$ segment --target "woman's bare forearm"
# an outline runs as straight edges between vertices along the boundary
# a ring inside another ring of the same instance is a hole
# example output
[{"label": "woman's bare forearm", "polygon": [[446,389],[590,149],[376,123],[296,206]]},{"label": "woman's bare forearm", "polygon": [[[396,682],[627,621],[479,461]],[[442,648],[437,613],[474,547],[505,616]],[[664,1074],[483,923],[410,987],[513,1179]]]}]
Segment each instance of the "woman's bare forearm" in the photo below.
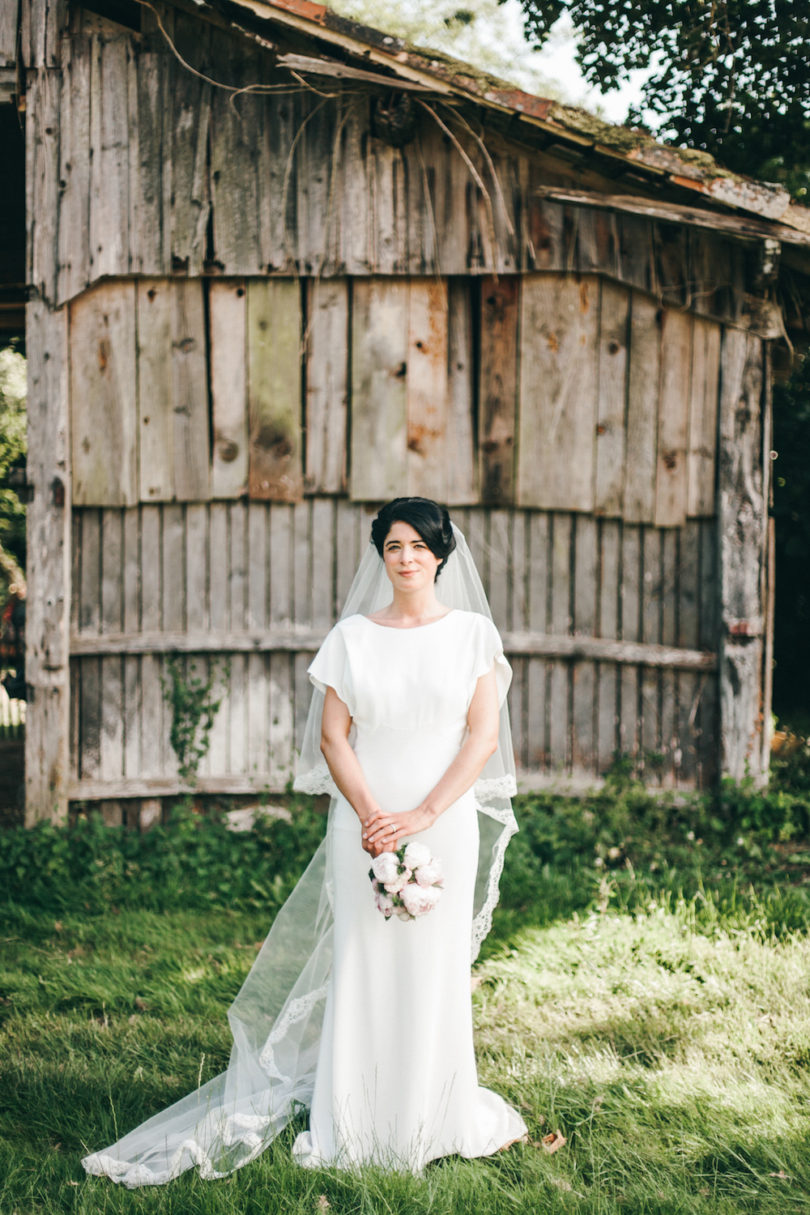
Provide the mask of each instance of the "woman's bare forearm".
[{"label": "woman's bare forearm", "polygon": [[355,811],[362,823],[380,807],[372,795],[354,751],[346,738],[329,738],[323,737],[321,743],[321,750],[334,781],[337,787]]},{"label": "woman's bare forearm", "polygon": [[475,784],[487,761],[496,749],[497,736],[494,740],[489,732],[469,734],[457,755],[438,782],[423,801],[420,808],[427,812],[434,821]]}]

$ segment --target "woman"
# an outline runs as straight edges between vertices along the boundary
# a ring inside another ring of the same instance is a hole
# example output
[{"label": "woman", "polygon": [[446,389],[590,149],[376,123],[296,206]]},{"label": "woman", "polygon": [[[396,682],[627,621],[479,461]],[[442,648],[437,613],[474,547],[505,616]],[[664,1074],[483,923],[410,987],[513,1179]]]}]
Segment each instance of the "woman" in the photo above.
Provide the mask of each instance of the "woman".
[{"label": "woman", "polygon": [[[229,1014],[235,1042],[227,1071],[84,1163],[86,1169],[132,1186],[163,1183],[196,1163],[204,1177],[221,1177],[261,1153],[300,1105],[310,1108],[309,1129],[295,1140],[294,1155],[302,1165],[352,1167],[368,1163],[417,1171],[429,1160],[451,1153],[473,1156],[491,1154],[526,1134],[524,1123],[502,1099],[478,1086],[472,1042],[469,963],[490,925],[505,846],[515,827],[508,798],[515,784],[504,699],[511,675],[467,546],[443,509],[425,498],[396,499],[380,511],[372,526],[372,542],[349,593],[343,615],[309,667],[314,689],[296,788],[333,793],[327,836],[275,923]],[[444,889],[437,907],[414,922],[386,920],[376,907],[368,874],[371,859],[413,838],[425,844],[444,869]]]}]

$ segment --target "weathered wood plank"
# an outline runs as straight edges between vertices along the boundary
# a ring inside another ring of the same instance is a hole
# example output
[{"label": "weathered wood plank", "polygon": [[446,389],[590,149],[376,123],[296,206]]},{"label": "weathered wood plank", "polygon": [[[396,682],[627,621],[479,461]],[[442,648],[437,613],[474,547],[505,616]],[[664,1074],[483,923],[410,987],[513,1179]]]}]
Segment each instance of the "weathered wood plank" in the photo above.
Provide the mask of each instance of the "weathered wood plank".
[{"label": "weathered wood plank", "polygon": [[77,595],[79,602],[79,629],[84,631],[101,633],[101,588],[102,566],[101,512],[97,510],[82,511],[82,547],[80,569],[80,579],[73,591]]},{"label": "weathered wood plank", "polygon": [[[643,577],[641,550],[641,528],[623,525],[621,535],[621,577],[619,594],[620,610],[620,635],[622,640],[632,642],[641,640],[641,589]],[[626,668],[621,671],[620,682],[620,700],[619,745],[621,753],[634,757],[639,753],[639,671]]]},{"label": "weathered wood plank", "polygon": [[249,770],[249,689],[248,664],[251,659],[250,655],[236,654],[231,656],[228,684],[226,692],[229,710],[228,773],[246,774]]},{"label": "weathered wood plank", "polygon": [[82,661],[79,688],[79,742],[78,771],[81,779],[100,779],[101,757],[101,702],[102,688],[101,675],[102,659],[90,658]]},{"label": "weathered wood plank", "polygon": [[366,136],[370,121],[370,97],[360,96],[349,101],[343,142],[344,152],[340,165],[340,173],[336,190],[341,209],[340,222],[340,259],[348,274],[367,274],[374,264],[370,253],[371,225],[369,216],[370,194],[368,180],[371,161],[365,156]]},{"label": "weathered wood plank", "polygon": [[[211,212],[210,177],[207,162],[212,103],[212,86],[195,72],[191,72],[173,64],[171,108],[171,165],[173,205],[171,209],[171,265],[189,274],[201,274],[206,256],[206,232]],[[188,61],[194,62],[207,55],[209,42],[214,35],[213,28],[193,15],[178,10],[175,14],[174,42],[178,53]]]},{"label": "weathered wood plank", "polygon": [[107,283],[76,299],[70,307],[70,393],[72,420],[73,497],[76,505],[130,505],[138,500],[136,421],[135,287],[133,283]]},{"label": "weathered wood plank", "polygon": [[518,381],[519,277],[506,276],[496,279],[485,277],[480,283],[480,372],[479,471],[482,501],[507,504],[513,501],[515,485],[515,448]]},{"label": "weathered wood plank", "polygon": [[[575,519],[574,543],[573,632],[591,635],[596,631],[599,576],[599,556],[596,518],[578,515]],[[593,662],[584,661],[572,664],[572,762],[575,769],[584,770],[593,767],[596,736],[595,724],[596,696],[596,670]]]},{"label": "weathered wood plank", "polygon": [[229,503],[229,548],[223,570],[223,574],[227,579],[229,597],[228,601],[230,628],[235,631],[244,629],[247,612],[248,574],[247,521],[247,508],[245,502]]},{"label": "weathered wood plank", "polygon": [[294,725],[292,699],[293,687],[290,657],[286,654],[271,655],[270,664],[269,695],[270,717],[269,739],[270,771],[276,787],[283,787],[292,774],[294,759]]},{"label": "weathered wood plank", "polygon": [[293,280],[254,279],[248,284],[247,302],[249,456],[249,491],[252,498],[298,501],[304,491],[301,455],[301,314],[299,284]]},{"label": "weathered wood plank", "polygon": [[177,500],[195,502],[210,497],[210,464],[205,322],[202,283],[194,280],[180,280],[173,284],[172,345],[172,404],[173,426],[172,441],[175,493]]},{"label": "weathered wood plank", "polygon": [[116,632],[123,630],[123,512],[116,510],[100,511],[100,625],[103,632]]},{"label": "weathered wood plank", "polygon": [[603,280],[600,286],[599,353],[595,489],[594,508],[596,513],[616,517],[622,514],[625,460],[627,391],[628,331],[630,295],[626,288]]},{"label": "weathered wood plank", "polygon": [[268,534],[268,505],[262,502],[250,502],[247,507],[247,607],[246,624],[249,629],[262,630],[268,622],[270,570]]},{"label": "weathered wood plank", "polygon": [[368,139],[367,152],[369,171],[369,238],[372,262],[378,274],[389,274],[408,271],[408,244],[406,190],[406,177],[402,151],[372,136]]},{"label": "weathered wood plank", "polygon": [[[142,777],[156,777],[163,771],[163,756],[168,720],[161,684],[161,659],[153,653],[149,652],[143,654],[140,669],[142,717],[143,726],[140,743],[140,773]],[[151,631],[161,634],[164,627],[162,612],[163,603],[162,584],[163,577],[162,510],[159,506],[145,505],[141,507],[141,627],[144,633]]]},{"label": "weathered wood plank", "polygon": [[57,296],[60,301],[68,300],[86,286],[89,268],[90,151],[90,132],[89,43],[87,39],[77,35],[65,41],[60,109],[59,219]]},{"label": "weathered wood plank", "polygon": [[715,473],[717,441],[717,424],[721,331],[720,325],[695,317],[694,328],[689,423],[688,458],[688,513],[689,517],[714,515],[716,508]]},{"label": "weathered wood plank", "polygon": [[158,279],[137,282],[137,357],[139,470],[140,476],[139,495],[143,502],[171,500],[175,495],[173,437],[172,330],[172,303],[173,283]]},{"label": "weathered wood plank", "polygon": [[718,468],[719,490],[719,562],[721,612],[720,701],[721,771],[740,779],[748,770],[760,780],[766,770],[763,742],[765,732],[763,720],[762,640],[764,617],[762,562],[765,549],[766,501],[763,482],[762,437],[763,342],[740,331],[728,329],[724,332],[721,359]]},{"label": "weathered wood plank", "polygon": [[[297,159],[291,152],[298,124],[295,98],[283,95],[272,101],[266,97],[262,113],[266,116],[255,133],[258,180],[264,184],[258,193],[257,226],[260,264],[266,272],[294,272],[294,245],[290,234],[297,222],[297,194],[296,189]],[[261,78],[267,83],[271,82],[270,72],[264,70]]]},{"label": "weathered wood plank", "polygon": [[275,504],[270,508],[270,621],[274,627],[293,622],[293,513],[291,507]]},{"label": "weathered wood plank", "polygon": [[409,289],[407,282],[379,278],[356,281],[353,285],[352,312],[352,403],[350,495],[353,500],[383,501],[401,492],[407,457],[407,380]]},{"label": "weathered wood plank", "polygon": [[529,627],[529,599],[528,576],[529,561],[530,517],[527,512],[512,512],[509,517],[511,526],[511,537],[509,571],[509,585],[507,589],[507,607],[505,615],[505,627],[511,630],[527,631]]},{"label": "weathered wood plank", "polygon": [[185,509],[185,563],[186,625],[189,630],[207,629],[210,621],[209,598],[210,573],[209,568],[208,507],[203,503],[190,503]]},{"label": "weathered wood plank", "polygon": [[346,463],[348,400],[349,295],[347,279],[315,280],[309,285],[307,294],[306,397],[306,451],[305,488],[308,493],[325,494],[341,494],[346,489]]},{"label": "weathered wood plank", "polygon": [[292,588],[293,602],[293,622],[307,625],[311,623],[312,615],[312,566],[314,558],[311,535],[311,503],[307,501],[295,505],[292,510],[293,580]]},{"label": "weathered wood plank", "polygon": [[91,146],[89,243],[93,278],[126,273],[129,268],[129,196],[130,192],[128,140],[129,131],[128,110],[128,39],[118,38],[108,40],[100,34],[91,38],[90,71],[90,128]]},{"label": "weathered wood plank", "polygon": [[[124,700],[123,723],[123,756],[122,775],[126,778],[138,778],[141,771],[141,751],[144,726],[143,703],[143,682],[141,674],[141,661],[139,657],[125,656],[123,660],[123,694]],[[149,728],[154,728],[154,722],[149,722]]]},{"label": "weathered wood plank", "polygon": [[247,349],[246,328],[246,287],[242,280],[211,282],[208,288],[211,394],[213,417],[212,494],[214,498],[238,498],[247,491],[248,467]]},{"label": "weathered wood plank", "polygon": [[27,567],[26,680],[29,688],[25,740],[25,821],[28,826],[42,819],[63,820],[67,813],[67,787],[70,774],[70,708],[69,625],[71,610],[71,498],[68,375],[68,328],[66,311],[51,312],[39,299],[28,302],[26,313],[28,368],[27,422],[28,426],[27,478],[33,492],[27,507],[28,563]]},{"label": "weathered wood plank", "polygon": [[[603,638],[617,638],[619,633],[619,591],[620,583],[621,524],[615,521],[605,520],[600,523],[600,535],[598,617],[598,634]],[[610,767],[619,748],[618,731],[618,674],[615,664],[601,663],[598,669],[598,682],[596,712],[595,760],[598,772],[603,774]]]},{"label": "weathered wood plank", "polygon": [[36,73],[27,83],[26,137],[27,282],[44,299],[54,301],[56,292],[58,236],[59,135],[60,73],[48,70]]},{"label": "weathered wood plank", "polygon": [[[551,565],[550,628],[553,633],[560,635],[572,632],[571,589],[573,522],[571,515],[555,514],[552,521]],[[570,770],[572,722],[571,673],[569,664],[554,661],[549,664],[550,671],[549,700],[549,759],[552,767]]]},{"label": "weathered wood plank", "polygon": [[595,445],[597,414],[597,359],[598,281],[593,278],[572,279],[561,275],[526,276],[522,283],[520,337],[519,442],[517,457],[517,503],[549,509],[592,511],[594,504]]},{"label": "weathered wood plank", "polygon": [[[137,182],[137,188],[130,191],[129,208],[130,256],[133,273],[166,274],[172,269],[167,245],[171,227],[170,213],[171,151],[171,98],[170,79],[164,53],[143,49],[130,61],[130,182]],[[164,182],[168,182],[166,208],[164,216]],[[165,234],[167,247],[162,247]]]},{"label": "weathered wood plank", "polygon": [[488,513],[486,520],[487,536],[489,601],[494,620],[499,629],[506,629],[509,625],[510,584],[512,580],[512,557],[511,520],[508,511],[496,509]]},{"label": "weathered wood plank", "polygon": [[228,603],[230,542],[229,537],[229,507],[224,503],[212,502],[209,508],[210,624],[211,630],[224,629],[229,628],[229,607]]},{"label": "weathered wood plank", "polygon": [[632,294],[630,354],[626,432],[624,497],[622,515],[626,522],[652,522],[654,518],[656,489],[657,443],[661,344],[660,337],[661,312],[653,299],[638,292]]},{"label": "weathered wood plank", "polygon": [[447,445],[448,372],[448,299],[446,279],[411,279],[409,294],[409,323],[406,384],[407,404],[407,462],[406,483],[410,493],[425,496],[434,496],[443,502],[447,496],[447,467],[454,457]]},{"label": "weathered wood plank", "polygon": [[658,527],[678,526],[686,521],[688,507],[688,469],[687,464],[692,346],[692,318],[685,313],[664,309],[661,332],[661,359],[656,480],[655,522]]},{"label": "weathered wood plank", "polygon": [[[525,516],[528,524],[528,549],[526,591],[528,627],[535,635],[548,633],[548,605],[551,569],[550,554],[550,515],[529,511]],[[549,677],[548,665],[542,658],[531,658],[527,663],[525,686],[527,724],[526,733],[526,765],[531,770],[540,770],[548,764],[547,709],[549,701],[548,689]]]},{"label": "weathered wood plank", "polygon": [[205,321],[201,282],[195,281],[145,280],[137,283],[138,351],[138,427],[140,443],[140,494],[143,501],[198,501],[209,497],[210,487]]},{"label": "weathered wood plank", "polygon": [[446,427],[446,449],[449,454],[445,470],[445,501],[453,505],[471,503],[478,501],[473,407],[474,403],[474,359],[471,292],[469,281],[453,278],[448,281],[448,372]]},{"label": "weathered wood plank", "polygon": [[[69,14],[67,0],[30,0],[27,4],[21,7],[15,15],[15,22],[18,14],[21,19],[21,46],[23,61],[29,69],[59,67],[61,36],[67,24]],[[9,6],[14,14],[16,7]]]},{"label": "weathered wood plank", "polygon": [[311,621],[314,629],[326,631],[333,623],[333,599],[336,573],[335,532],[335,502],[316,497],[311,503],[311,538],[312,550],[311,599]]},{"label": "weathered wood plank", "polygon": [[119,656],[101,659],[100,682],[99,772],[101,779],[114,779],[123,775],[124,767],[124,700],[123,661]]},{"label": "weathered wood plank", "polygon": [[258,771],[268,771],[268,760],[270,729],[268,659],[263,654],[252,654],[247,657],[246,679],[247,683],[246,697],[247,701],[247,749],[243,770],[246,774]]},{"label": "weathered wood plank", "polygon": [[164,504],[161,509],[162,522],[161,547],[162,571],[161,581],[162,603],[161,612],[162,626],[165,631],[178,633],[185,631],[188,625],[187,616],[186,553],[185,513],[184,508],[177,504]]},{"label": "weathered wood plank", "polygon": [[[211,95],[210,155],[211,202],[213,210],[213,257],[228,274],[255,274],[262,269],[259,245],[259,195],[257,173],[258,149],[255,133],[262,129],[263,99],[244,93],[237,97],[224,89],[214,89]],[[217,66],[223,78],[236,85],[248,84],[260,78],[261,63],[259,54],[248,49],[244,40],[229,36],[221,48]]]},{"label": "weathered wood plank", "polygon": [[342,612],[348,591],[362,555],[369,543],[370,526],[355,504],[338,499],[336,506],[335,531],[335,597],[333,607],[334,619]]}]

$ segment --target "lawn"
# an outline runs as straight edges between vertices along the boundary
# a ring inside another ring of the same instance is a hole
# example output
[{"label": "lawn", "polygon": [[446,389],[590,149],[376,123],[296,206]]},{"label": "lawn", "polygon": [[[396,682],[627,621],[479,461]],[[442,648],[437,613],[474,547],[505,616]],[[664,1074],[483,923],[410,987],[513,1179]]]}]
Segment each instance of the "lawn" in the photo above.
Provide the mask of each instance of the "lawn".
[{"label": "lawn", "polygon": [[[111,836],[89,833],[82,844],[100,878],[75,875],[86,906],[74,906],[63,877],[71,845],[58,832],[31,842],[9,836],[21,886],[8,866],[0,876],[13,899],[3,909],[0,1016],[0,1206],[2,1214],[144,1212],[167,1214],[379,1213],[634,1212],[728,1215],[810,1211],[810,904],[803,800],[727,790],[725,804],[652,798],[629,784],[581,803],[548,797],[525,799],[518,807],[523,825],[504,882],[504,903],[473,978],[480,1076],[523,1111],[534,1141],[487,1160],[437,1162],[421,1177],[300,1170],[290,1163],[291,1126],[260,1159],[224,1181],[206,1182],[189,1173],[167,1187],[130,1192],[83,1173],[79,1160],[221,1069],[228,1057],[229,1039],[224,1012],[268,927],[269,908],[283,898],[298,863],[292,843],[300,829],[303,851],[320,828],[315,813],[304,806],[291,826],[274,826],[263,846],[285,863],[257,881],[253,841],[235,842],[228,863],[233,887],[197,906],[176,875],[193,870],[188,853],[209,858],[208,883],[225,886],[210,867],[219,839],[213,826],[185,823],[156,837],[161,847],[117,840],[128,861],[112,867]],[[37,884],[26,878],[26,847],[42,872],[48,852],[62,857]],[[551,1131],[565,1136],[565,1145],[551,1155],[540,1142]],[[254,874],[252,889],[234,858],[242,847]],[[160,863],[164,891],[149,891],[148,876]],[[173,849],[187,852],[174,869],[166,857]]]}]

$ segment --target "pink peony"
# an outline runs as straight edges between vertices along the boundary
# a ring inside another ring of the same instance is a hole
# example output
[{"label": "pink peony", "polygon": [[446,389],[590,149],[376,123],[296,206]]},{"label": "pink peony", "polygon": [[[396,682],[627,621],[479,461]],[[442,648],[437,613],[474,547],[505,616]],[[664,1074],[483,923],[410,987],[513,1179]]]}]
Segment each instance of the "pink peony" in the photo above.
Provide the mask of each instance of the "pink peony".
[{"label": "pink peony", "polygon": [[410,883],[404,887],[401,893],[402,903],[409,914],[415,918],[428,912],[434,908],[440,897],[442,891],[437,887],[433,886],[424,888],[415,883]]},{"label": "pink peony", "polygon": [[432,858],[429,862],[421,865],[414,871],[414,876],[417,882],[420,887],[429,887],[441,882],[443,877],[441,864],[436,858]]},{"label": "pink peony", "polygon": [[386,894],[379,891],[375,893],[375,901],[377,908],[384,916],[388,920],[394,911],[394,903],[392,898]]},{"label": "pink peony", "polygon": [[412,870],[422,865],[429,863],[431,859],[431,854],[429,849],[425,845],[418,842],[411,842],[406,846],[404,854],[404,865]]},{"label": "pink peony", "polygon": [[382,884],[395,881],[399,874],[399,863],[396,854],[391,852],[384,852],[372,860],[371,864],[371,868],[375,878]]}]

